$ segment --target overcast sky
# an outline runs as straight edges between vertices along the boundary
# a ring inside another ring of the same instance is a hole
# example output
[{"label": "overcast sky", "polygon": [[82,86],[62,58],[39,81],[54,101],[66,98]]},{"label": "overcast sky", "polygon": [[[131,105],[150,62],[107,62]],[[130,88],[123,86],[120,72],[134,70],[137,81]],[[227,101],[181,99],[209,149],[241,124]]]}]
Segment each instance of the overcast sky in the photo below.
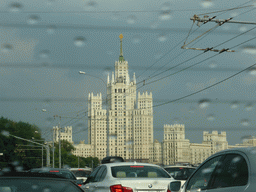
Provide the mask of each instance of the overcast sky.
[{"label": "overcast sky", "polygon": [[[218,19],[227,19],[231,17],[236,21],[242,21],[255,22],[255,2],[243,0],[224,1],[218,0],[178,0],[107,0],[96,0],[92,1],[84,0],[45,0],[41,1],[27,0],[19,1],[1,0],[0,7],[0,115],[15,121],[24,121],[38,126],[47,140],[52,140],[52,127],[59,123],[63,126],[73,126],[73,138],[76,143],[82,140],[87,141],[87,101],[89,92],[102,93],[105,98],[107,74],[114,72],[114,64],[119,55],[119,34],[123,34],[123,47],[124,57],[129,65],[129,72],[131,79],[135,71],[137,79],[137,91],[147,91],[152,92],[154,105],[154,138],[163,141],[163,124],[185,123],[186,138],[193,142],[202,143],[203,131],[226,131],[229,144],[241,143],[243,138],[250,135],[255,135],[255,97],[256,73],[254,69],[242,71],[255,63],[255,25],[247,24],[225,23],[218,27],[216,23],[197,24],[190,20],[195,14],[202,18],[206,15],[210,18],[214,16]],[[206,52],[189,49],[181,49],[186,39],[187,48],[199,48],[230,49],[236,52],[225,52],[221,53],[210,51]],[[85,71],[86,75],[79,74],[78,71]],[[61,119],[52,117],[55,115],[61,116]]]}]

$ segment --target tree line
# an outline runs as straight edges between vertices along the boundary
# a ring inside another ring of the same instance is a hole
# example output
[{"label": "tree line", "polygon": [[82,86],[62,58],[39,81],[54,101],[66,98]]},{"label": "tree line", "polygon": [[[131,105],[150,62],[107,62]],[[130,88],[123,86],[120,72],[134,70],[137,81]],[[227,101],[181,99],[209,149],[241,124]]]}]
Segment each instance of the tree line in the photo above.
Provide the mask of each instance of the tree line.
[{"label": "tree line", "polygon": [[[20,121],[21,122],[16,122],[7,118],[1,117],[0,120],[0,169],[5,170],[3,169],[10,166],[8,165],[13,165],[19,170],[28,170],[32,168],[38,168],[46,165],[46,152],[45,148],[37,144],[27,141],[20,139],[21,138],[32,141],[42,144],[47,144],[47,141],[42,137],[40,129],[36,125],[32,125],[28,123]],[[61,144],[61,157],[62,163],[61,167],[80,167],[96,167],[99,163],[99,159],[96,157],[88,157],[86,158],[82,157],[78,157],[72,154],[72,151],[75,149],[72,143],[71,143],[62,139]],[[54,157],[54,161],[55,167],[59,167],[59,144],[55,143]],[[50,146],[50,163],[52,168],[53,163],[52,152],[52,146]]]}]

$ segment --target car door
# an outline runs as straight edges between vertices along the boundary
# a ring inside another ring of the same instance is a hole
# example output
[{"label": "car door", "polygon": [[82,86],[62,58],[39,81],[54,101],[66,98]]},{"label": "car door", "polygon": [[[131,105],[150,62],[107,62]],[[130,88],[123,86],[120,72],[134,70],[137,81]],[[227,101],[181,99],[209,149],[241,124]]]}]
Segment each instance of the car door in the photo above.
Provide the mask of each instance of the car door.
[{"label": "car door", "polygon": [[215,171],[208,186],[208,190],[206,191],[213,192],[239,192],[243,191],[247,188],[249,176],[249,167],[246,156],[243,155],[245,154],[239,153],[228,153],[230,154],[226,154],[221,164]]},{"label": "car door", "polygon": [[220,165],[221,161],[222,158],[223,160],[223,156],[219,155],[210,159],[207,161],[195,171],[186,183],[184,187],[182,189],[183,192],[196,192],[201,191],[205,192],[207,191],[207,187],[216,167]]},{"label": "car door", "polygon": [[103,165],[96,175],[94,183],[95,183],[93,192],[105,192],[110,190],[110,187],[108,181],[105,180],[105,178],[107,174],[107,167]]},{"label": "car door", "polygon": [[95,179],[97,174],[101,167],[102,166],[100,166],[96,168],[90,175],[87,179],[84,186],[83,185],[83,190],[87,192],[91,192],[95,190]]}]

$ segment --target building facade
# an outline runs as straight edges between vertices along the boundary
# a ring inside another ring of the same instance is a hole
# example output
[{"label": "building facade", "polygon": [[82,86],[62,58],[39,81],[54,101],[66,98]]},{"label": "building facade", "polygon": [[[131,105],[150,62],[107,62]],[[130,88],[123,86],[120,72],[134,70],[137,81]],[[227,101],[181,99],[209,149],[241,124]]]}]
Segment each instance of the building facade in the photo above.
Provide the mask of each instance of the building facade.
[{"label": "building facade", "polygon": [[[115,62],[115,70],[112,74],[111,79],[108,74],[106,83],[107,89],[107,96],[104,100],[101,93],[96,95],[90,92],[88,99],[88,142],[91,146],[91,156],[95,156],[102,159],[108,155],[111,156],[120,156],[127,160],[141,160],[143,159],[148,162],[153,162],[153,104],[152,93],[145,92],[136,94],[136,78],[134,73],[133,76],[133,80],[130,79],[128,62],[123,58],[122,40],[123,36],[120,34],[120,53],[119,60]],[[107,109],[102,109],[102,104],[107,102]]]},{"label": "building facade", "polygon": [[59,135],[61,140],[65,140],[71,143],[73,143],[72,136],[72,126],[67,126],[63,128],[57,127],[59,126],[54,126],[53,129],[53,138],[54,142],[58,142],[59,140]]}]

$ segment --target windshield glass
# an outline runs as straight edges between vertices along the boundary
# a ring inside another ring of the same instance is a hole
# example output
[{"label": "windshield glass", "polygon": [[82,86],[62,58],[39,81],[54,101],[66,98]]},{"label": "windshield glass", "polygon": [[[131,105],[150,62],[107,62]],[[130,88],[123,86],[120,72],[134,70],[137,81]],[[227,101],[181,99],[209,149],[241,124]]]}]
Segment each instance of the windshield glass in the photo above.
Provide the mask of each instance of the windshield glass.
[{"label": "windshield glass", "polygon": [[256,0],[37,0],[0,0],[0,169],[28,171],[33,168],[47,167],[54,168],[77,168],[94,169],[102,163],[108,163],[118,160],[128,162],[147,163],[161,166],[182,165],[198,166],[212,155],[224,150],[239,147],[256,147],[256,48]]},{"label": "windshield glass", "polygon": [[74,174],[76,177],[88,177],[90,175],[91,171],[77,170],[71,170]]},{"label": "windshield glass", "polygon": [[187,180],[191,174],[195,171],[195,168],[189,168],[178,167],[174,168],[165,168],[165,169],[174,179],[179,180]]},{"label": "windshield glass", "polygon": [[132,166],[119,166],[111,167],[112,176],[114,177],[123,178],[131,177],[135,178],[136,177],[141,178],[139,177],[154,178],[171,178],[171,176],[162,169],[157,167],[148,166],[144,166],[138,165],[140,166],[134,165]]},{"label": "windshield glass", "polygon": [[76,192],[81,192],[81,190],[74,184],[70,182],[60,181],[52,179],[48,179],[46,180],[42,179],[24,178],[7,178],[5,179],[1,178],[0,181],[0,191],[3,192],[23,192],[28,191],[26,192],[35,191],[46,192],[44,191],[53,192],[71,192],[69,191]]}]

